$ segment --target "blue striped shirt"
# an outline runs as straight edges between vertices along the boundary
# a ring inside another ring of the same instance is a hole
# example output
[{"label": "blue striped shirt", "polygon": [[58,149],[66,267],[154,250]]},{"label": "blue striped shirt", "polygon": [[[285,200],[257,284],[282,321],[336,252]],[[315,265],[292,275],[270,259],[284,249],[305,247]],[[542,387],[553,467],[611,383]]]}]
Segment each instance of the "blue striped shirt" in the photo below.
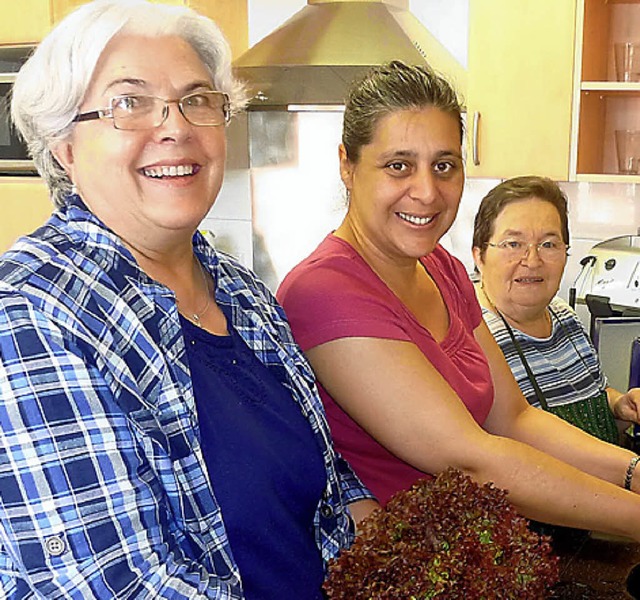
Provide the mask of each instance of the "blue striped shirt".
[{"label": "blue striped shirt", "polygon": [[[575,313],[563,299],[556,297],[551,300],[550,307],[553,312],[551,337],[545,338],[534,338],[512,327],[513,332],[549,406],[558,406],[592,398],[605,389],[608,385],[595,350],[584,327]],[[503,322],[495,313],[483,308],[483,316],[490,330],[501,349],[523,393],[531,405],[541,407],[536,394],[510,336]]]},{"label": "blue striped shirt", "polygon": [[[242,599],[241,575],[231,553],[224,523],[202,456],[197,415],[175,296],[169,289],[147,277],[121,242],[74,197],[37,232],[18,241],[0,260],[0,598],[193,598]],[[237,262],[215,251],[196,233],[193,249],[216,281],[216,301],[228,308],[235,328],[262,363],[277,371],[310,423],[322,453],[328,481],[314,519],[315,538],[325,562],[351,543],[354,532],[344,505],[371,496],[333,449],[311,370],[292,337],[282,310],[265,286]]]}]

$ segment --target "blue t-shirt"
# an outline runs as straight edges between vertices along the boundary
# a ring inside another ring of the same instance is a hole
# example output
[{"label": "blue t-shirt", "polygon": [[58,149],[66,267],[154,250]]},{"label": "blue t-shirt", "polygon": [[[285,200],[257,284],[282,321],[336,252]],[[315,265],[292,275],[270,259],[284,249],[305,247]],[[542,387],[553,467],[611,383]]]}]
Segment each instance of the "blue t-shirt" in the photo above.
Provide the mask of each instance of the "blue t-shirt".
[{"label": "blue t-shirt", "polygon": [[326,483],[326,474],[321,452],[309,423],[285,386],[250,350],[239,335],[231,328],[229,336],[215,336],[181,318],[197,407],[203,454],[215,494],[221,509],[232,551],[240,572],[245,596],[249,600],[280,600],[287,598],[318,600],[322,599],[323,563],[314,539],[313,518]]}]

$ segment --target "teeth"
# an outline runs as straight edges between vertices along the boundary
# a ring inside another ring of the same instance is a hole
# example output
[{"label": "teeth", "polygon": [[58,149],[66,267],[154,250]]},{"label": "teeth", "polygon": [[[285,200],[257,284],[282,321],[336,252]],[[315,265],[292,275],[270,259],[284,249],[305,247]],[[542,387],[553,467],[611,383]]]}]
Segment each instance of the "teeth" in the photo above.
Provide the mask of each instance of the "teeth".
[{"label": "teeth", "polygon": [[194,166],[190,164],[186,165],[159,166],[144,168],[143,172],[145,176],[158,178],[165,177],[171,177],[191,175],[194,170]]},{"label": "teeth", "polygon": [[429,223],[433,220],[433,217],[419,217],[411,215],[405,213],[397,212],[398,216],[402,219],[416,225],[425,225]]}]

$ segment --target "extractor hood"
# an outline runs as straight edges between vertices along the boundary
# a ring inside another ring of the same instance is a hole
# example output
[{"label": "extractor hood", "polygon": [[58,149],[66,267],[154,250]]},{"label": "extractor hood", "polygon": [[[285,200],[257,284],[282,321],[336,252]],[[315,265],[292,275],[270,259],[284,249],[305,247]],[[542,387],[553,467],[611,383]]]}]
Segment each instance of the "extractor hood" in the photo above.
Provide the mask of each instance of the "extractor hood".
[{"label": "extractor hood", "polygon": [[350,82],[373,66],[397,59],[412,64],[427,64],[447,77],[459,92],[465,92],[467,72],[433,35],[408,11],[408,0],[308,0],[307,5],[278,28],[247,51],[234,62],[234,67],[239,78],[247,82],[252,98],[249,109],[281,107],[289,105],[309,105],[342,104]]}]

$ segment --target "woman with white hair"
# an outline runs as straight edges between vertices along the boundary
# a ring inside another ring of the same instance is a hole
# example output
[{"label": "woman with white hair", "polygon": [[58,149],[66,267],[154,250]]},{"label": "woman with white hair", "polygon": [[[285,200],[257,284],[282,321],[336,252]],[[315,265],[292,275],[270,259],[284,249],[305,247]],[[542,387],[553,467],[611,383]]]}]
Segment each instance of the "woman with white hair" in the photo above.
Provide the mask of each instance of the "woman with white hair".
[{"label": "woman with white hair", "polygon": [[229,47],[214,23],[190,10],[135,0],[96,0],[74,11],[43,41],[16,78],[12,115],[57,206],[45,226],[18,241],[0,261],[0,597],[320,599],[325,562],[353,540],[352,516],[361,518],[374,504],[369,493],[334,451],[310,368],[292,338],[281,307],[248,269],[210,247],[196,229],[214,202],[222,184],[226,153],[225,124],[245,103],[242,87],[231,75]]}]

